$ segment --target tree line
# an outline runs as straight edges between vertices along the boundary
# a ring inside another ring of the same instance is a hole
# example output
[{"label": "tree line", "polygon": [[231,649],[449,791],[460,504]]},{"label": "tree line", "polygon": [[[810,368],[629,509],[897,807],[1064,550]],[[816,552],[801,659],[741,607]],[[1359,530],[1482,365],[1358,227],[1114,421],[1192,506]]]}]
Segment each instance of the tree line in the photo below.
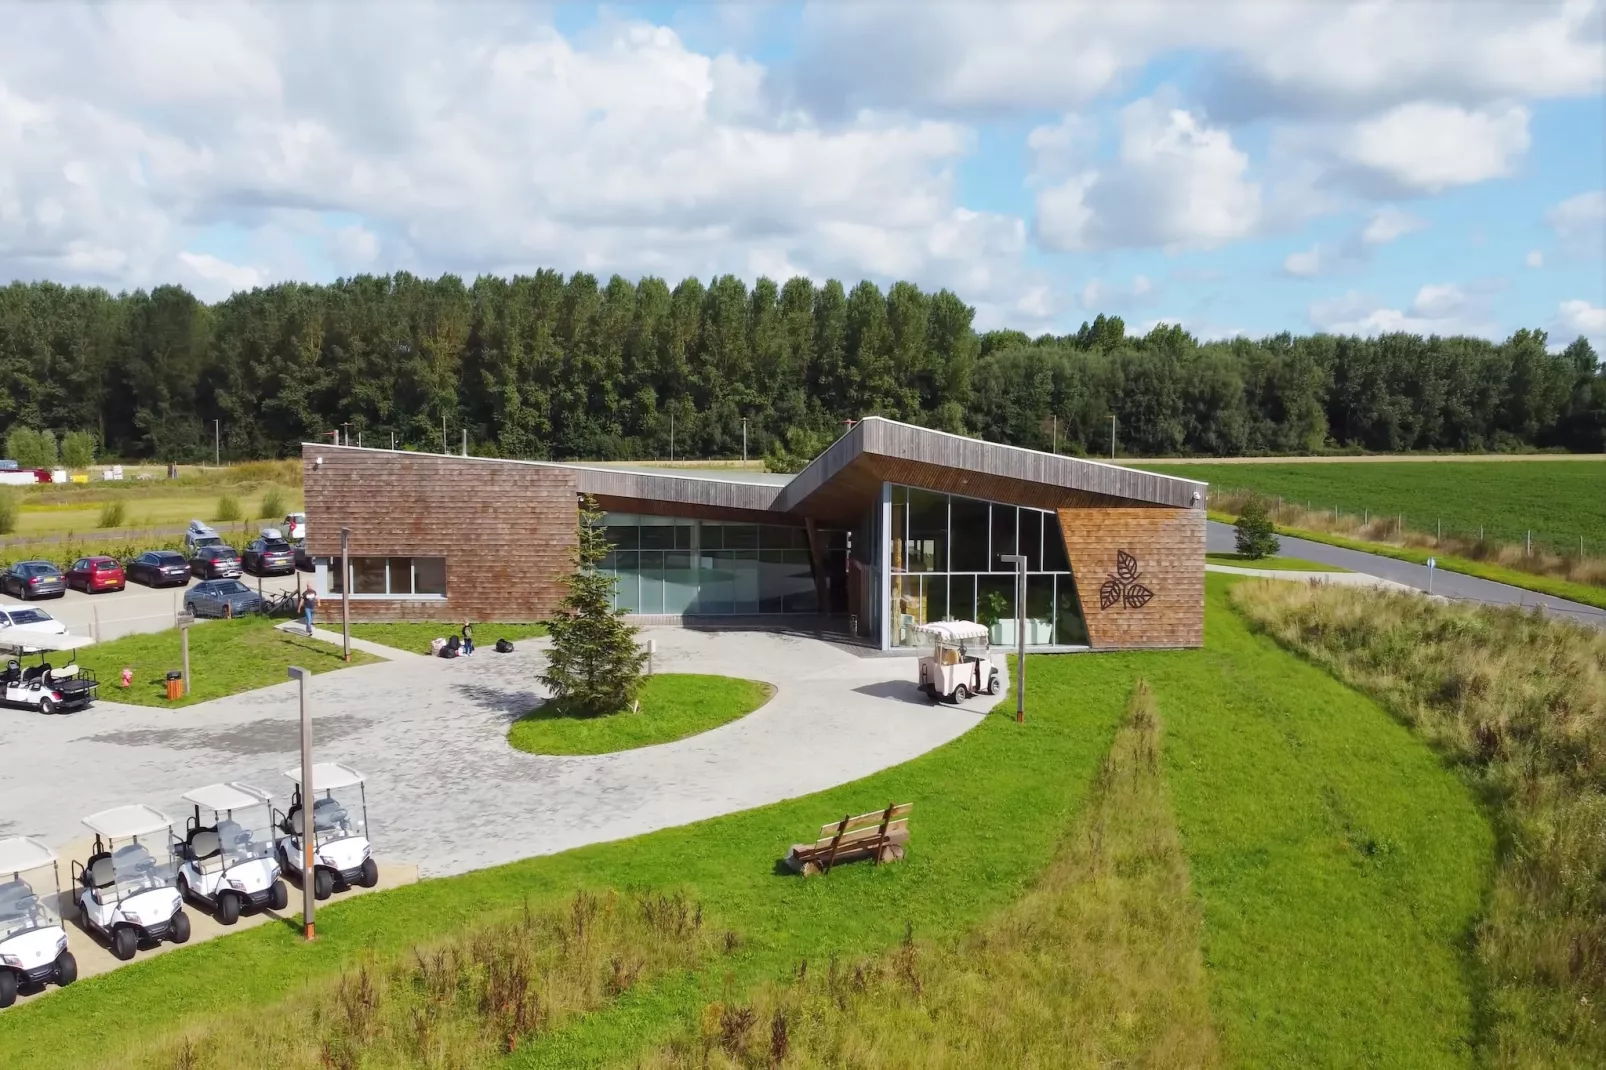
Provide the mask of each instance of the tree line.
[{"label": "tree line", "polygon": [[846,420],[873,414],[1035,448],[1108,456],[1113,424],[1117,453],[1127,456],[1289,454],[1329,449],[1474,451],[1529,448],[1606,451],[1606,374],[1585,338],[1551,354],[1544,331],[1521,329],[1503,341],[1395,333],[1371,339],[1317,334],[1201,343],[1174,324],[1131,336],[1120,318],[1102,315],[1064,336],[973,330],[973,309],[948,290],[928,293],[911,284],[775,281],[624,279],[543,271],[513,278],[360,276],[324,285],[288,283],[241,293],[210,306],[176,285],[123,294],[47,283],[14,283],[0,290],[0,432],[91,433],[105,456],[187,462],[212,457],[215,433],[225,458],[279,457],[337,428],[369,445],[456,450],[465,429],[475,454],[560,460],[739,456],[745,427],[748,452],[794,468],[841,432]]}]

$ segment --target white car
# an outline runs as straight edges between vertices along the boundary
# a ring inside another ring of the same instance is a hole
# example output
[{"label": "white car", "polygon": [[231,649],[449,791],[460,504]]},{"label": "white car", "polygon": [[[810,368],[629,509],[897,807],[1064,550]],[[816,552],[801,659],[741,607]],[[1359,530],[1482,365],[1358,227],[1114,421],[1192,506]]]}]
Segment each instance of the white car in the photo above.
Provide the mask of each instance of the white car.
[{"label": "white car", "polygon": [[69,634],[66,625],[53,617],[47,611],[29,606],[0,607],[0,636],[8,627],[21,626],[52,634],[63,635]]},{"label": "white car", "polygon": [[[341,763],[317,763],[312,768],[313,886],[315,899],[326,899],[337,887],[348,888],[356,884],[370,889],[378,884],[378,870],[367,835],[366,799],[363,774]],[[301,771],[298,766],[284,774],[297,785],[289,811],[275,823],[282,835],[278,842],[279,861],[284,873],[304,883],[305,825]]]},{"label": "white car", "polygon": [[0,1009],[13,1005],[22,986],[69,985],[77,978],[77,963],[68,946],[68,940],[59,915],[60,889],[56,855],[46,845],[25,836],[0,840]]},{"label": "white car", "polygon": [[187,558],[195,556],[196,552],[205,547],[223,545],[223,540],[214,528],[200,520],[191,520],[185,535],[185,554]]},{"label": "white car", "polygon": [[114,957],[125,961],[132,958],[142,942],[167,939],[178,945],[188,941],[191,929],[177,885],[177,874],[173,859],[172,821],[165,814],[146,805],[130,805],[96,813],[82,821],[95,835],[93,850],[86,864],[73,863],[77,900],[84,929],[106,941]]},{"label": "white car", "polygon": [[[205,786],[182,796],[195,807],[184,842],[179,847],[178,891],[184,899],[209,908],[222,925],[233,925],[247,906],[257,909],[282,909],[288,904],[288,890],[281,880],[271,828],[271,799],[265,791],[233,781]],[[203,824],[203,811],[209,812],[210,824]]]},{"label": "white car", "polygon": [[293,512],[286,515],[284,519],[284,527],[288,540],[293,542],[304,541],[307,535],[306,513],[302,512]]}]

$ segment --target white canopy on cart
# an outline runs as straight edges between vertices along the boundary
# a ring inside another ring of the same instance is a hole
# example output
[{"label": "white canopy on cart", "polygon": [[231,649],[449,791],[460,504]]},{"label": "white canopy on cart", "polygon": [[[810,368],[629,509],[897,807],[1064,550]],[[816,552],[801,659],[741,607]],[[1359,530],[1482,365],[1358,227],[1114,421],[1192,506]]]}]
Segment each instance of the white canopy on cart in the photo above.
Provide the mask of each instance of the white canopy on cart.
[{"label": "white canopy on cart", "polygon": [[266,804],[271,800],[268,793],[252,786],[237,782],[214,784],[192,790],[181,797],[186,801],[215,812],[226,812]]},{"label": "white canopy on cart", "polygon": [[133,804],[102,811],[83,819],[82,823],[100,836],[115,840],[129,839],[169,829],[174,824],[168,816],[152,807],[141,804]]},{"label": "white canopy on cart", "polygon": [[50,848],[38,840],[28,837],[19,836],[0,840],[0,875],[13,874],[50,865],[55,861],[56,855]]},{"label": "white canopy on cart", "polygon": [[70,651],[94,644],[94,638],[60,633],[28,625],[17,625],[0,630],[0,649],[11,649],[17,651],[34,652],[43,650],[50,651]]},{"label": "white canopy on cart", "polygon": [[[316,792],[332,791],[364,783],[365,778],[360,772],[344,763],[314,763],[313,768],[313,787]],[[302,783],[301,770],[299,766],[285,772],[285,776],[298,784]]]},{"label": "white canopy on cart", "polygon": [[944,621],[928,623],[920,626],[919,631],[939,641],[954,645],[987,640],[990,630],[984,625],[969,621]]}]

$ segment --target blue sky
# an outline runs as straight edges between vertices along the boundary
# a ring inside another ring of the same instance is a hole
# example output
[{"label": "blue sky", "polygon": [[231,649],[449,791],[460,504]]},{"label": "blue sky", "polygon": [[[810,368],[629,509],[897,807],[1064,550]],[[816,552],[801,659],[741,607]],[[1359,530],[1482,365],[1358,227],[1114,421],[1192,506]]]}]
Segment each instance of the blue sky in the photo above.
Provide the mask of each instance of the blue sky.
[{"label": "blue sky", "polygon": [[1410,330],[1500,337],[1521,326],[1606,344],[1606,62],[1602,0],[1536,0],[1530,4],[1233,0],[1218,4],[673,5],[363,4],[186,5],[6,4],[0,54],[0,276],[131,288],[178,281],[210,299],[284,279],[325,280],[358,272],[507,273],[545,267],[622,274],[840,277],[951,288],[977,309],[977,326],[1063,332],[1099,312],[1122,315],[1133,330],[1171,320],[1201,335]]}]

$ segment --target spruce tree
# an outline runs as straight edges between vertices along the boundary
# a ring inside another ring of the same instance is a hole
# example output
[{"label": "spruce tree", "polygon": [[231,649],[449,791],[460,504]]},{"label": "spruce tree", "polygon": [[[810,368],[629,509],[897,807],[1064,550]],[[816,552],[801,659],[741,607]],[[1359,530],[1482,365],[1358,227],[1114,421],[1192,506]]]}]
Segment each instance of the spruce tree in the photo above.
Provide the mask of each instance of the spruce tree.
[{"label": "spruce tree", "polygon": [[598,569],[612,548],[606,538],[602,512],[590,497],[580,500],[575,570],[567,582],[567,592],[553,616],[545,622],[552,641],[546,672],[538,678],[552,692],[552,700],[574,716],[599,716],[623,711],[632,705],[640,686],[647,654],[636,642],[637,629],[623,620],[626,610],[612,608],[616,578]]},{"label": "spruce tree", "polygon": [[1235,524],[1236,547],[1239,553],[1247,559],[1256,560],[1276,554],[1280,548],[1280,542],[1275,533],[1275,528],[1264,499],[1258,494],[1253,496],[1245,503]]}]

